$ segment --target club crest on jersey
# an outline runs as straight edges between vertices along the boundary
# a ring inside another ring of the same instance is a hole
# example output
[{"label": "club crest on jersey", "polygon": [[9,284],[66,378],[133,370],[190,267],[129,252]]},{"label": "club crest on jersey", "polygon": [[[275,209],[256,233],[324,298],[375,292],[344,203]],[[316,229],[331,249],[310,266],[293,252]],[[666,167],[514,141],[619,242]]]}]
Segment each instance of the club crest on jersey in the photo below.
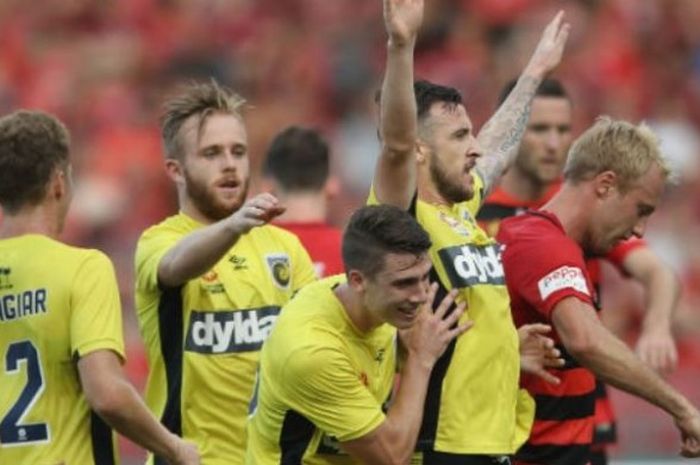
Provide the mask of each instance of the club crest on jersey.
[{"label": "club crest on jersey", "polygon": [[438,255],[445,269],[453,287],[461,288],[481,284],[489,284],[500,285],[505,284],[505,277],[500,255],[501,251],[499,243],[480,245],[467,244],[444,248],[438,251]]},{"label": "club crest on jersey", "polygon": [[462,236],[466,237],[470,236],[470,230],[465,226],[457,219],[444,212],[440,211],[438,214],[439,219],[445,223],[456,233]]},{"label": "club crest on jersey", "polygon": [[288,254],[274,254],[266,256],[267,265],[273,279],[273,282],[279,287],[283,289],[287,289],[291,280],[290,260]]}]

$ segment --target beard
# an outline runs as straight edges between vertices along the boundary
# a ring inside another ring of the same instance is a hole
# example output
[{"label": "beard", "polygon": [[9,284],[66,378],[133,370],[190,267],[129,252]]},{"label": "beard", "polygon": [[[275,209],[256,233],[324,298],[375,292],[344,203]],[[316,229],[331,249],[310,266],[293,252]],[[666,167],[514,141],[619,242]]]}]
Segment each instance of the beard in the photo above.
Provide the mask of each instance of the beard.
[{"label": "beard", "polygon": [[186,181],[186,192],[196,209],[205,217],[213,221],[219,221],[231,215],[241,207],[247,196],[249,181],[247,178],[241,182],[241,188],[239,194],[234,202],[227,204],[218,199],[214,192],[206,185],[197,181],[190,175],[189,171],[185,169],[183,173]]},{"label": "beard", "polygon": [[429,168],[432,182],[436,187],[439,194],[446,200],[451,203],[458,203],[470,200],[473,196],[473,192],[469,187],[450,179],[446,172],[446,171],[437,158],[434,155],[430,160]]}]

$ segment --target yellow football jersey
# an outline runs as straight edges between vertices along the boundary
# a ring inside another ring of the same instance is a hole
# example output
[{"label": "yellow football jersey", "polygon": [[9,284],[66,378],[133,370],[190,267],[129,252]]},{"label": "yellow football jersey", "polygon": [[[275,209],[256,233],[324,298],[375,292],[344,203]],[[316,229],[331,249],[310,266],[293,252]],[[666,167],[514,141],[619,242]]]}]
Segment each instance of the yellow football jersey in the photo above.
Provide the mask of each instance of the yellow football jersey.
[{"label": "yellow football jersey", "polygon": [[348,317],[344,308],[333,292],[334,285],[345,280],[343,274],[322,280],[306,287],[284,308],[276,325],[262,351],[256,395],[252,403],[246,465],[270,465],[284,463],[311,465],[346,465],[358,463],[338,448],[338,443],[362,437],[375,429],[384,421],[385,415],[382,406],[389,398],[395,371],[395,346],[396,330],[386,323],[366,333],[359,332]]},{"label": "yellow football jersey", "polygon": [[209,465],[242,463],[244,458],[246,417],[253,387],[259,351],[277,317],[280,308],[299,288],[315,279],[313,264],[295,235],[273,226],[257,227],[241,237],[215,266],[198,278],[176,288],[161,287],[157,280],[157,270],[161,259],[178,241],[202,225],[182,213],[169,218],[144,232],[138,243],[136,255],[136,305],[140,328],[147,347],[150,369],[145,401],[171,431],[197,443],[204,463]]},{"label": "yellow football jersey", "polygon": [[[460,288],[460,295],[467,303],[467,310],[463,318],[473,320],[474,326],[467,334],[453,341],[432,370],[421,431],[417,444],[417,450],[431,450],[454,454],[486,454],[491,455],[512,454],[527,439],[534,414],[534,401],[519,389],[519,345],[517,332],[512,319],[504,272],[500,258],[500,245],[480,228],[474,219],[482,200],[483,182],[475,171],[475,195],[470,201],[456,204],[451,207],[431,204],[415,198],[411,210],[417,220],[430,236],[432,244],[429,254],[433,264],[432,279],[440,284],[436,299],[437,303],[453,288]],[[368,203],[378,203],[372,191]]]},{"label": "yellow football jersey", "polygon": [[71,247],[41,235],[24,235],[0,241],[0,397],[0,464],[75,464],[98,465],[118,463],[113,434],[104,422],[91,411],[82,393],[76,361],[82,356],[101,349],[112,350],[123,359],[124,353],[120,302],[116,279],[111,261],[99,251]]}]

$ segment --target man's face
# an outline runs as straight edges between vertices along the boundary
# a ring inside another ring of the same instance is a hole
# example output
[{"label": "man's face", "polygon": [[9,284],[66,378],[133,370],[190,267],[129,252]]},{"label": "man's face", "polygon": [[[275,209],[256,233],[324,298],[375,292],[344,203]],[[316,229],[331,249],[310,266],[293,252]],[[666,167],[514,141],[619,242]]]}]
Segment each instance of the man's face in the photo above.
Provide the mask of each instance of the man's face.
[{"label": "man's face", "polygon": [[641,238],[645,231],[648,219],[659,203],[666,183],[666,177],[660,167],[655,164],[626,192],[622,193],[614,187],[610,195],[600,200],[598,207],[590,217],[591,231],[584,248],[589,255],[603,255],[610,251],[616,244],[633,236]]},{"label": "man's face", "polygon": [[426,252],[419,255],[390,253],[385,256],[383,267],[374,277],[365,277],[364,305],[373,315],[376,320],[385,322],[400,329],[408,328],[413,324],[421,307],[427,302],[429,286],[429,273],[432,266]]},{"label": "man's face", "polygon": [[570,101],[563,97],[534,97],[532,104],[528,126],[525,130],[513,168],[522,176],[539,186],[544,187],[556,181],[561,176],[569,148],[572,142],[572,110]]},{"label": "man's face", "polygon": [[463,105],[450,105],[440,102],[435,102],[431,107],[428,114],[421,123],[422,132],[427,140],[422,140],[422,144],[427,150],[428,166],[431,180],[438,193],[447,201],[451,203],[457,203],[471,199],[474,195],[474,181],[471,172],[482,153],[474,135],[472,124]]},{"label": "man's face", "polygon": [[233,115],[221,113],[212,113],[207,120],[198,134],[199,117],[192,117],[183,124],[180,134],[184,151],[183,170],[185,193],[192,205],[204,216],[213,221],[223,219],[239,209],[246,199],[249,181],[249,161],[246,131],[240,119]]}]

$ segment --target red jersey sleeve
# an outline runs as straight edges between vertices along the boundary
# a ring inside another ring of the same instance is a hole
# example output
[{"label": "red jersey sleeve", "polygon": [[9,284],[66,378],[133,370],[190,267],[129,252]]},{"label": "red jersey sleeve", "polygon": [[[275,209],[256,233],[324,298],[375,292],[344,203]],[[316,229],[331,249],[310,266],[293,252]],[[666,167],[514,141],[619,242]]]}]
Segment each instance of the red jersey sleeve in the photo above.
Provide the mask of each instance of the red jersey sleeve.
[{"label": "red jersey sleeve", "polygon": [[502,257],[506,273],[506,280],[510,292],[516,295],[547,320],[551,322],[551,313],[558,302],[565,298],[573,296],[593,306],[594,295],[584,260],[580,249],[563,235],[542,235],[536,239],[520,241],[516,239],[506,245]]},{"label": "red jersey sleeve", "polygon": [[640,247],[647,247],[646,242],[642,239],[636,238],[632,238],[627,240],[620,242],[606,254],[605,258],[617,268],[623,275],[628,276],[623,267],[624,261],[630,252]]}]

